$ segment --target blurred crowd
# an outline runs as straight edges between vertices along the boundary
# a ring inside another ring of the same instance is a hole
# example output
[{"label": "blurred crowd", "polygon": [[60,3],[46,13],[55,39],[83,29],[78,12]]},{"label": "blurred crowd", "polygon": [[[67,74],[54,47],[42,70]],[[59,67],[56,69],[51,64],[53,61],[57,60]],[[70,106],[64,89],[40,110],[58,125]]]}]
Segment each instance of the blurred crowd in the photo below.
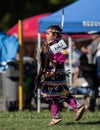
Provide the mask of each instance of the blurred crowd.
[{"label": "blurred crowd", "polygon": [[[78,48],[76,43],[75,40],[72,39],[72,51],[71,56],[72,62],[72,90],[73,94],[83,94],[87,99],[89,96],[88,102],[88,106],[85,106],[92,111],[94,111],[96,106],[96,102],[99,96],[100,82],[100,50],[100,34],[95,32],[90,32],[91,34],[92,42],[88,45],[85,44]],[[64,62],[67,64],[69,64],[69,60],[68,59]]]}]

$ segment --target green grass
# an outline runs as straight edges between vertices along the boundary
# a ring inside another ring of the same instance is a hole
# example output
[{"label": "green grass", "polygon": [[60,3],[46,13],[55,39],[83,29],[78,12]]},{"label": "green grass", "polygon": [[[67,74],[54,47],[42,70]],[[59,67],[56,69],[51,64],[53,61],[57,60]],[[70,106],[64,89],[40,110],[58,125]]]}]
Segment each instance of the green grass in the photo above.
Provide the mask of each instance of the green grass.
[{"label": "green grass", "polygon": [[87,111],[84,113],[83,117],[80,121],[76,122],[73,119],[73,118],[75,114],[73,111],[69,111],[69,112],[65,109],[64,108],[61,112],[62,120],[63,118],[62,122],[51,127],[46,126],[51,119],[51,112],[47,109],[42,109],[40,113],[36,113],[38,112],[35,110],[31,111],[25,110],[21,112],[17,111],[19,112],[0,112],[0,130],[100,130],[100,111],[91,112]]}]

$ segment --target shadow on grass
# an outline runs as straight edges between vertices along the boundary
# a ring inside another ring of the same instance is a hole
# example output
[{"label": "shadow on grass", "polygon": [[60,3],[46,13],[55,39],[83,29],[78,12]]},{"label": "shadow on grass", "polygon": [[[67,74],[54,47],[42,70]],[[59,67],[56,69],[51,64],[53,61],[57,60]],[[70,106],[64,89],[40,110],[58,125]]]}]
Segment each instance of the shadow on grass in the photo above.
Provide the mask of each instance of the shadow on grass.
[{"label": "shadow on grass", "polygon": [[67,125],[72,125],[83,124],[88,125],[92,124],[96,125],[100,125],[100,121],[89,121],[87,122],[69,122],[64,124]]}]

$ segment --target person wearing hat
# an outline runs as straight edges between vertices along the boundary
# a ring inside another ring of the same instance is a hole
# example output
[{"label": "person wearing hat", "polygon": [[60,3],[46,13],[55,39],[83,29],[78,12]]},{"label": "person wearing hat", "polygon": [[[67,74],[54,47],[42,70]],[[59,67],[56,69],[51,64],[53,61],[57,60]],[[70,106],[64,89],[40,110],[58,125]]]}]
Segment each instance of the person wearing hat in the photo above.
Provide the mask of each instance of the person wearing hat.
[{"label": "person wearing hat", "polygon": [[98,96],[98,88],[100,85],[100,32],[94,31],[90,31],[89,34],[91,34],[92,41],[90,45],[89,46],[88,51],[87,51],[91,58],[91,64],[93,64],[94,68],[94,79],[93,77],[94,82],[93,86],[94,86],[93,90],[94,96],[93,100],[94,98],[94,100],[91,104],[90,110],[93,111],[95,110],[96,103],[96,99]]},{"label": "person wearing hat", "polygon": [[52,119],[48,125],[49,126],[51,126],[55,124],[60,122],[62,120],[60,114],[60,103],[65,102],[69,104],[76,112],[75,119],[73,120],[78,121],[83,115],[83,113],[85,109],[85,107],[77,102],[70,92],[66,85],[65,73],[64,68],[64,63],[68,55],[67,46],[67,45],[63,39],[62,38],[62,29],[57,25],[52,25],[48,27],[46,31],[46,42],[42,45],[41,50],[41,55],[40,53],[41,58],[41,62],[40,73],[37,77],[37,82],[38,82],[41,89],[41,95],[46,103],[49,103],[50,105],[52,115]]}]

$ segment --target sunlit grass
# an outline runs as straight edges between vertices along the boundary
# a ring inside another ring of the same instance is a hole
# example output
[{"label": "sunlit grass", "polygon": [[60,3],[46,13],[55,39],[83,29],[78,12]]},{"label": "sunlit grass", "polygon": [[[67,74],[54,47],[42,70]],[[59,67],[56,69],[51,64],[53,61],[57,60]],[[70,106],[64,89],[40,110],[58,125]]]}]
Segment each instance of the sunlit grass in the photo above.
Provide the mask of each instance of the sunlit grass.
[{"label": "sunlit grass", "polygon": [[65,109],[64,108],[61,112],[61,114],[63,121],[58,124],[51,127],[46,126],[51,119],[51,114],[50,110],[46,109],[42,109],[40,113],[36,113],[38,112],[35,110],[31,111],[27,110],[21,112],[17,111],[19,112],[0,112],[0,130],[90,130],[88,129],[95,130],[99,130],[100,128],[100,111],[92,112],[87,111],[85,112],[83,117],[80,121],[76,122],[74,121],[74,117],[75,113],[72,111],[68,111]]}]

